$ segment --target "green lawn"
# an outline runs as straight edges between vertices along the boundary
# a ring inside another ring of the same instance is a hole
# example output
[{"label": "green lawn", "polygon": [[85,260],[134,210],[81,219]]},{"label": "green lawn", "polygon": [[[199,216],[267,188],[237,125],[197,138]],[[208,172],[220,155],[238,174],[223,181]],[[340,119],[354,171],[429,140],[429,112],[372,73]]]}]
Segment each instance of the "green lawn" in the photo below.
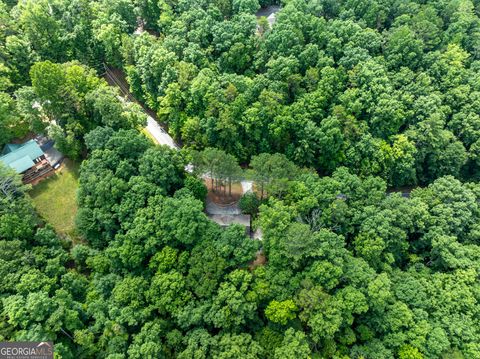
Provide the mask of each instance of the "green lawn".
[{"label": "green lawn", "polygon": [[78,186],[78,176],[79,164],[66,159],[61,170],[57,171],[57,174],[44,180],[32,188],[30,195],[37,211],[46,221],[52,225],[59,234],[67,234],[75,238],[75,228],[74,221],[77,210],[76,199],[76,193]]}]

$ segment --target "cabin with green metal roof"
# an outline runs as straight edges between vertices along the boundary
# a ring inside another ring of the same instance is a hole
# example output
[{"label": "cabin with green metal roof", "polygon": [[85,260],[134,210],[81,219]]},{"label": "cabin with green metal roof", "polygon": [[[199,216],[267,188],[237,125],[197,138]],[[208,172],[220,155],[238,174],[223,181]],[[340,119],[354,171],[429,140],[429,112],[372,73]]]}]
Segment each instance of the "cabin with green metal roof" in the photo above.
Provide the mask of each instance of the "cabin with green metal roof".
[{"label": "cabin with green metal roof", "polygon": [[16,171],[18,174],[23,174],[24,183],[29,183],[33,180],[51,171],[52,168],[46,159],[43,151],[35,140],[30,140],[22,144],[7,144],[4,148],[0,157],[0,162]]}]

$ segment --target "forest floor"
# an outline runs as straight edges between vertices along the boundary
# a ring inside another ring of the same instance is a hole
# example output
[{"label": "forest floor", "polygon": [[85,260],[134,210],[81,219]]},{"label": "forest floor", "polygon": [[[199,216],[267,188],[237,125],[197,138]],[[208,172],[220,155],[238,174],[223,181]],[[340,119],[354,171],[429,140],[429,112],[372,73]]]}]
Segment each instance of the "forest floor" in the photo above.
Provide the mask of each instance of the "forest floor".
[{"label": "forest floor", "polygon": [[267,259],[262,249],[258,250],[260,251],[257,251],[255,260],[252,261],[249,266],[249,268],[252,272],[255,268],[262,266],[266,264],[267,260]]},{"label": "forest floor", "polygon": [[56,171],[56,174],[44,180],[32,188],[29,194],[39,215],[52,225],[58,234],[64,235],[68,235],[75,238],[75,218],[77,210],[76,198],[76,194],[78,187],[78,182],[79,164],[65,158],[64,164]]},{"label": "forest floor", "polygon": [[204,181],[207,187],[208,191],[208,196],[207,194],[208,199],[215,203],[219,205],[230,205],[236,203],[242,197],[243,193],[243,188],[241,182],[236,182],[232,183],[231,188],[231,196],[229,193],[228,184],[226,190],[225,190],[223,186],[218,188],[216,191],[213,190],[210,178],[205,178]]}]

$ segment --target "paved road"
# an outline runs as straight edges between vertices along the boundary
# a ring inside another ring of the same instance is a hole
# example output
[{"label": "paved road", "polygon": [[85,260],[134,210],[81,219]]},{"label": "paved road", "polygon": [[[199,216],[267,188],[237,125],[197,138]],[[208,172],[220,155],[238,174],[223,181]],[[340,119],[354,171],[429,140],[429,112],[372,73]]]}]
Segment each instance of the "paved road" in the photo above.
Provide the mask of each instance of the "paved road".
[{"label": "paved road", "polygon": [[128,102],[134,102],[139,104],[142,108],[147,116],[147,125],[145,129],[159,144],[168,146],[174,149],[179,149],[172,137],[167,132],[151,115],[152,112],[142,106],[133,96],[129,91],[129,86],[124,77],[124,73],[120,70],[111,69],[105,65],[105,78],[110,85],[118,88],[125,97],[119,96],[120,101]]},{"label": "paved road", "polygon": [[[156,141],[159,145],[166,145],[173,149],[180,149],[176,144],[173,139],[156,120],[145,112],[147,116],[147,125],[145,129]],[[125,102],[129,101],[128,98],[123,98],[125,97],[118,96],[119,100]]]},{"label": "paved road", "polygon": [[[248,216],[242,215],[237,203],[227,206],[220,206],[214,203],[207,198],[206,211],[210,218],[219,223],[239,223],[245,225],[246,218],[250,218]],[[147,117],[147,125],[145,129],[157,142],[159,144],[168,146],[173,149],[180,149],[171,136],[166,131],[149,113],[148,109],[142,107]],[[105,66],[105,77],[108,83],[112,86],[116,86],[125,97],[118,96],[121,101],[128,102],[126,101],[138,103],[129,90],[124,78]],[[251,192],[252,190],[253,182],[246,180],[241,181],[243,193]],[[185,171],[192,172],[193,169],[191,163],[185,167]],[[256,234],[256,239],[261,239],[261,232],[260,235]]]},{"label": "paved road", "polygon": [[147,115],[147,125],[145,129],[158,143],[162,145],[166,145],[173,149],[179,149],[175,143],[172,137],[160,126],[158,122],[154,120],[151,116]]}]

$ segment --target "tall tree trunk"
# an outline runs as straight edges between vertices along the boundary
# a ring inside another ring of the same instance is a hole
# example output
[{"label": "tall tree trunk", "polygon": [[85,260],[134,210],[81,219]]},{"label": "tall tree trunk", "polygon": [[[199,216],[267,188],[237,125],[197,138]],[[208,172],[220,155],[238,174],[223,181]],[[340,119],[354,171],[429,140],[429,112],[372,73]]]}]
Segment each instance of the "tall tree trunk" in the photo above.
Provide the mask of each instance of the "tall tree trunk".
[{"label": "tall tree trunk", "polygon": [[231,190],[232,184],[231,178],[229,178],[229,196],[232,196]]}]

